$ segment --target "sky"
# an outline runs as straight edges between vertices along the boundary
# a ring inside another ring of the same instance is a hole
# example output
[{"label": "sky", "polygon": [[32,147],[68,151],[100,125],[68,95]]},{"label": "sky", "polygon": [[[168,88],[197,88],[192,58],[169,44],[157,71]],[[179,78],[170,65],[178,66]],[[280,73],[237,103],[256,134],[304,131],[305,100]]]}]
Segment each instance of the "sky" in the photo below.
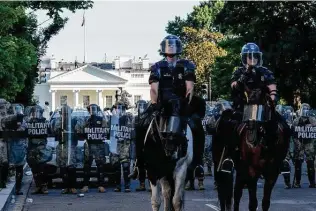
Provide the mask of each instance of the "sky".
[{"label": "sky", "polygon": [[[198,5],[199,1],[152,1],[95,1],[93,8],[85,11],[86,37],[86,62],[103,62],[107,53],[107,61],[112,61],[116,56],[125,55],[135,56],[136,58],[145,56],[147,54],[151,62],[161,59],[157,51],[158,51],[161,40],[167,35],[165,28],[169,20],[173,20],[175,16],[184,17],[193,10],[193,5]],[[78,62],[83,62],[84,52],[84,27],[81,26],[83,19],[84,10],[78,10],[75,14],[65,10],[63,16],[69,18],[64,28],[55,36],[49,42],[46,56],[54,55],[57,61],[63,60],[68,62],[72,62],[77,58]],[[43,11],[37,12],[39,23],[45,22],[48,18]],[[49,21],[42,24],[44,27]]]}]

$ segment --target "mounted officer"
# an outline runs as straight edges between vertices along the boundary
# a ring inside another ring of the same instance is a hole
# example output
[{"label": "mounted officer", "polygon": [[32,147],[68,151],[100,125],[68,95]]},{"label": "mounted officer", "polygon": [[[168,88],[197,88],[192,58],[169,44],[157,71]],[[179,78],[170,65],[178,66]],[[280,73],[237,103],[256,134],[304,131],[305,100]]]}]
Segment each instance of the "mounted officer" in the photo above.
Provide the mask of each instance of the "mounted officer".
[{"label": "mounted officer", "polygon": [[[144,162],[143,157],[144,137],[151,120],[155,116],[163,109],[165,112],[170,113],[166,116],[178,116],[182,117],[186,115],[186,109],[184,106],[188,103],[190,103],[193,96],[195,77],[195,72],[196,66],[191,62],[185,59],[179,59],[179,56],[182,52],[182,43],[180,39],[173,35],[169,35],[164,38],[160,45],[160,52],[164,59],[154,64],[150,69],[150,75],[149,79],[151,103],[145,112],[141,115],[139,124],[136,129],[136,148],[137,156],[136,167],[134,171],[130,176],[134,178],[137,176],[137,167],[143,168]],[[185,147],[185,143],[181,146]],[[187,151],[183,148],[183,152]]]},{"label": "mounted officer", "polygon": [[[269,94],[275,106],[276,105],[277,99],[277,88],[275,79],[273,73],[267,68],[262,66],[263,61],[262,58],[262,53],[259,48],[255,43],[246,43],[242,48],[241,52],[241,56],[242,66],[237,68],[233,73],[231,80],[232,95],[233,101],[233,107],[234,111],[233,115],[230,119],[231,123],[235,124],[239,124],[241,122],[244,106],[244,105],[248,103],[252,103],[257,100],[259,95],[263,93]],[[289,131],[289,128],[279,115],[276,115],[277,121],[270,121],[266,129],[269,133],[267,135],[268,139],[267,144],[268,147],[273,144],[277,137],[277,131],[278,127],[277,122],[281,122],[286,131]],[[232,159],[234,155],[235,146],[236,142],[235,143],[227,143],[228,147],[227,155],[226,159],[222,163],[221,170],[225,172],[231,172],[234,165]],[[228,113],[224,111],[220,119],[225,119]],[[231,137],[235,139],[238,137]]]}]

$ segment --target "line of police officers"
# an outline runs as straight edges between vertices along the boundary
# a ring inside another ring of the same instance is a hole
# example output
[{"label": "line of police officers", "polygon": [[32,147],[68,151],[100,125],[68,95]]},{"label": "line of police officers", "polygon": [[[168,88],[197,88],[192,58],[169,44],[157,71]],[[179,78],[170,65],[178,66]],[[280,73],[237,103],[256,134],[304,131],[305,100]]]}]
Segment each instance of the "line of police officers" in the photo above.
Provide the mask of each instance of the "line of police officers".
[{"label": "line of police officers", "polygon": [[[282,169],[283,177],[284,175],[285,188],[288,189],[292,187],[297,188],[301,188],[302,163],[306,160],[308,179],[310,184],[309,187],[312,188],[316,188],[315,181],[315,145],[316,123],[316,119],[311,110],[310,104],[303,103],[297,113],[297,117],[292,108],[290,107],[285,108],[280,107],[279,111],[281,115],[285,118],[287,122],[291,127],[293,133],[292,133],[294,149],[292,153],[291,147],[289,150],[285,160],[284,161],[284,168]],[[293,184],[291,186],[290,173],[290,160],[292,160],[295,168]]]}]

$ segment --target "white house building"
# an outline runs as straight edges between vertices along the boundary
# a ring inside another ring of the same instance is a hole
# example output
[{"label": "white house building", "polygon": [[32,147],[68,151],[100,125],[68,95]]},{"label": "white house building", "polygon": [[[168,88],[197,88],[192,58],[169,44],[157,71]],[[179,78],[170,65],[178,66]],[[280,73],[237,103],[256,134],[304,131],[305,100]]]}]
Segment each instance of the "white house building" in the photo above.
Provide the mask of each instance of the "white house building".
[{"label": "white house building", "polygon": [[98,104],[101,108],[110,108],[115,102],[115,96],[116,92],[120,87],[128,92],[131,96],[130,100],[132,104],[136,103],[139,99],[150,100],[150,90],[148,82],[149,74],[148,70],[150,66],[148,58],[141,58],[136,62],[134,58],[130,56],[119,56],[111,63],[98,63],[82,64],[64,63],[62,62],[56,63],[53,58],[42,59],[41,68],[46,68],[46,83],[37,84],[34,91],[34,97],[39,101],[40,105],[44,105],[45,101],[49,102],[51,110],[53,111],[61,105],[66,104],[72,107],[85,107],[92,103]]}]

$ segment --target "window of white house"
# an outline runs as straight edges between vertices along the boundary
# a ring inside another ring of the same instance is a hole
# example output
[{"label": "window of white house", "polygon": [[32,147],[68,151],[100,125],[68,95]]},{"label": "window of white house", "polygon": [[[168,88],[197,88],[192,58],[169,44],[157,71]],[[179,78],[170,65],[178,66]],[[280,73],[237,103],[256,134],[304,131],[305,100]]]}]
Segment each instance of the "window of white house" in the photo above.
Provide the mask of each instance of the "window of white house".
[{"label": "window of white house", "polygon": [[84,108],[88,107],[90,104],[90,96],[88,96],[84,95],[83,98],[83,104]]},{"label": "window of white house", "polygon": [[67,96],[60,96],[60,104],[61,106],[66,105],[67,105]]},{"label": "window of white house", "polygon": [[131,74],[131,77],[134,78],[144,78],[144,74]]},{"label": "window of white house", "polygon": [[134,95],[134,103],[137,103],[140,99],[141,101],[141,95]]},{"label": "window of white house", "polygon": [[112,96],[106,96],[106,108],[111,108],[112,106]]}]

